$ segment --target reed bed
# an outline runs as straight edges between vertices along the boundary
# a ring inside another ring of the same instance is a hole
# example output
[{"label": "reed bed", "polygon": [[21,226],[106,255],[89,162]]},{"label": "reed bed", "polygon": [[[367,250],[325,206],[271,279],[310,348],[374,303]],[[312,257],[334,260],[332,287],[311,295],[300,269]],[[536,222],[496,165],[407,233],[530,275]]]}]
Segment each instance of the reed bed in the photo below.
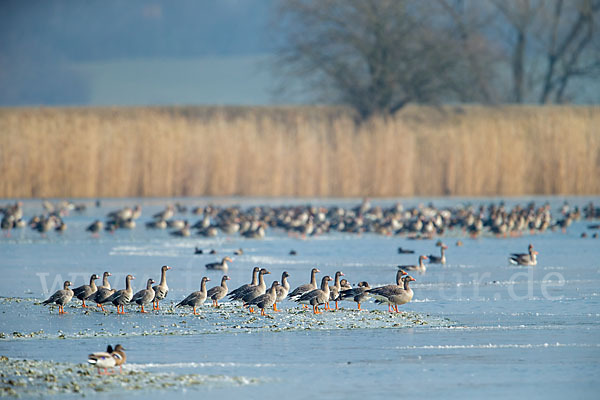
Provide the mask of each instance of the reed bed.
[{"label": "reed bed", "polygon": [[223,196],[381,197],[459,195],[463,196],[576,194],[587,195],[600,193],[600,107],[511,107],[449,106],[440,108],[412,106],[392,117],[374,119],[358,125],[348,109],[333,107],[299,107],[247,108],[225,107],[64,108],[0,108],[0,196],[5,198],[56,197]]}]

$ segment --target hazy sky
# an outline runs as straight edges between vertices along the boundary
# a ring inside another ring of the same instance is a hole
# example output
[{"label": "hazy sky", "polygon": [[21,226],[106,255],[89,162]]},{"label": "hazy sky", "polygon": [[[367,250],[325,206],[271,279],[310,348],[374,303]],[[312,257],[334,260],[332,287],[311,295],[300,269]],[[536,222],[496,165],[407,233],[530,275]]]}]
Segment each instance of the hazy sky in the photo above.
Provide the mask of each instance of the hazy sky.
[{"label": "hazy sky", "polygon": [[[190,0],[166,1],[55,0],[51,1],[3,0],[0,5],[0,105],[69,104],[114,105],[179,104],[270,104],[278,102],[272,94],[274,86],[269,61],[276,39],[268,28],[273,0]],[[294,102],[288,97],[284,102]]]}]

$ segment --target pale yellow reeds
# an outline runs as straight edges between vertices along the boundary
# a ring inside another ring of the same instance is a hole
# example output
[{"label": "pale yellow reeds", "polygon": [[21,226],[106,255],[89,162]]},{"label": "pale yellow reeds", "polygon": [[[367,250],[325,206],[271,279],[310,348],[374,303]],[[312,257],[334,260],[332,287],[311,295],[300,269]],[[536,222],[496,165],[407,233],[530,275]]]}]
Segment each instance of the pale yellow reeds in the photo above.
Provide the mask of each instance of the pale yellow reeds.
[{"label": "pale yellow reeds", "polygon": [[487,107],[471,106],[438,108],[410,106],[392,118],[377,118],[357,126],[348,109],[329,107],[236,108],[230,107],[100,108],[36,108],[0,109],[0,196],[7,198],[49,197],[192,196],[371,196],[375,197],[457,195],[471,196],[545,194],[600,194],[600,107]]}]

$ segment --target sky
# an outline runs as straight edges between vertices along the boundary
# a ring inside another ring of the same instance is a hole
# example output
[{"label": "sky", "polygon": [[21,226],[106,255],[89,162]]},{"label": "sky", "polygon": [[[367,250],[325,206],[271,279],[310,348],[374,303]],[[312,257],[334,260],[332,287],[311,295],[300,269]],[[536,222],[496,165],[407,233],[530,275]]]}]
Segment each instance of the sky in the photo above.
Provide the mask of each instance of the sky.
[{"label": "sky", "polygon": [[[60,0],[46,1],[3,0],[0,4],[0,106],[45,105],[153,105],[176,104],[215,104],[254,105],[277,104],[285,100],[276,95],[271,60],[276,39],[269,28],[273,0],[180,0],[176,1],[150,0],[107,1],[99,0],[77,1]],[[294,103],[294,99],[287,97],[285,103]]]}]

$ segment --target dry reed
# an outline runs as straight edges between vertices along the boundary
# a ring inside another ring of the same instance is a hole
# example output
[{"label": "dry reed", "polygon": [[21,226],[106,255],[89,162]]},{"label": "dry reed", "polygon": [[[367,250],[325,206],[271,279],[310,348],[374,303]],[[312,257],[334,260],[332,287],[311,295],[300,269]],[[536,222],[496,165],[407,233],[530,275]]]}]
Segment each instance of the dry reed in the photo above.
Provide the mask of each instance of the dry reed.
[{"label": "dry reed", "polygon": [[475,106],[434,108],[412,106],[392,118],[377,118],[357,126],[348,110],[334,107],[258,108],[210,107],[132,108],[46,108],[0,109],[0,172],[0,198],[45,197],[200,196],[269,196],[376,197],[458,195],[472,196],[544,194],[570,194],[587,195],[600,193],[600,107],[483,107]]}]

